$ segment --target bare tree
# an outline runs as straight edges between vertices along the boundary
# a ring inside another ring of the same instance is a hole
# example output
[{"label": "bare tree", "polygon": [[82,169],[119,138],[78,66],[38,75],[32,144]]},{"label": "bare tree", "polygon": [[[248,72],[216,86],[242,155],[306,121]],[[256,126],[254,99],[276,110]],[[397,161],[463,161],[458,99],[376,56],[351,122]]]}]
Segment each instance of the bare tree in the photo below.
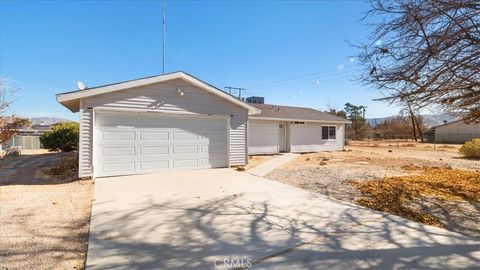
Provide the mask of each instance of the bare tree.
[{"label": "bare tree", "polygon": [[419,109],[414,107],[412,102],[405,102],[403,105],[404,108],[400,111],[400,115],[401,115],[410,119],[411,123],[411,128],[413,136],[415,141],[418,141],[418,137],[420,138],[421,142],[424,142],[423,133],[424,131],[422,127],[423,125],[421,115],[417,112],[419,112]]},{"label": "bare tree", "polygon": [[9,140],[15,133],[19,128],[27,123],[25,119],[20,118],[13,116],[8,116],[6,115],[9,109],[9,108],[13,101],[13,95],[17,90],[17,88],[11,87],[7,85],[6,79],[0,77],[0,143]]},{"label": "bare tree", "polygon": [[385,97],[381,100],[389,102],[402,103],[414,101],[416,106],[422,107],[436,104],[451,112],[459,114],[468,122],[480,120],[480,1],[476,0],[371,0],[371,8],[364,18],[368,23],[372,30],[369,43],[358,46],[361,50],[359,56],[364,69],[360,80],[365,84],[379,88]]}]

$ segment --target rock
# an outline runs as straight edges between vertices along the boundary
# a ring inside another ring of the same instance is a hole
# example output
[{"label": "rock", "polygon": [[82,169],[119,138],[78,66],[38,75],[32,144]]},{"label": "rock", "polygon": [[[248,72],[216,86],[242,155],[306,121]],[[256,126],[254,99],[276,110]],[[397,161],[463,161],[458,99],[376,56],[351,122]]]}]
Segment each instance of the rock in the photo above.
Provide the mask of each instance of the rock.
[{"label": "rock", "polygon": [[327,165],[327,163],[322,161],[318,164],[321,165]]},{"label": "rock", "polygon": [[307,157],[306,160],[306,161],[310,161],[312,158],[311,157]]},{"label": "rock", "polygon": [[365,159],[371,161],[373,159],[369,157],[368,157]]},{"label": "rock", "polygon": [[322,158],[322,161],[329,161],[329,159],[327,158]]},{"label": "rock", "polygon": [[393,151],[392,150],[388,150],[388,152],[392,153]]},{"label": "rock", "polygon": [[246,171],[246,168],[241,166],[239,167],[237,167],[237,171]]}]

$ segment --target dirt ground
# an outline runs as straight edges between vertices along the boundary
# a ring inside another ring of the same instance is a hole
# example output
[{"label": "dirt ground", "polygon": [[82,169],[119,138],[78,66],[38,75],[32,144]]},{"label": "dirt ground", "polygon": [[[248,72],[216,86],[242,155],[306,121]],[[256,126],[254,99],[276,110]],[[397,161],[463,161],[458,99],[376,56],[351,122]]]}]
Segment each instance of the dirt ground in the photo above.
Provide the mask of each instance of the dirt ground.
[{"label": "dirt ground", "polygon": [[[401,168],[405,166],[434,167],[444,167],[475,171],[480,170],[480,160],[462,158],[458,152],[458,145],[436,145],[436,151],[426,145],[402,146],[398,148],[389,142],[383,142],[382,144],[367,146],[349,145],[346,151],[326,152],[303,154],[280,168],[266,175],[267,178],[323,194],[335,199],[355,202],[361,196],[360,192],[347,182],[347,180],[368,180],[416,173]],[[477,203],[457,201],[445,203],[430,198],[425,200],[415,202],[415,207],[432,212],[442,223],[448,229],[480,239],[480,205]]]},{"label": "dirt ground", "polygon": [[76,153],[51,153],[34,152],[19,156],[11,156],[0,160],[0,269],[83,269],[86,254],[88,231],[90,219],[91,201],[93,197],[93,180],[77,180],[73,177],[59,177],[45,174],[44,171],[64,163],[68,159],[75,158]]}]

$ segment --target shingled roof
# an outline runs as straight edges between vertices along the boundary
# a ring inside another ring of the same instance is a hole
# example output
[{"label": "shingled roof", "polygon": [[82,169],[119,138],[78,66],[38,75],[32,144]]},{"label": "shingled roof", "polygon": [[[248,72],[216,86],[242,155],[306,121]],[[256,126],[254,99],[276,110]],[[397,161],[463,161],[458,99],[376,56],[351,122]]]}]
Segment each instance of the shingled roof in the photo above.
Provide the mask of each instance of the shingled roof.
[{"label": "shingled roof", "polygon": [[255,104],[251,103],[249,104],[261,110],[261,113],[250,117],[250,118],[255,119],[264,119],[281,120],[302,121],[331,122],[346,123],[351,123],[346,119],[310,108],[286,106],[269,104]]}]

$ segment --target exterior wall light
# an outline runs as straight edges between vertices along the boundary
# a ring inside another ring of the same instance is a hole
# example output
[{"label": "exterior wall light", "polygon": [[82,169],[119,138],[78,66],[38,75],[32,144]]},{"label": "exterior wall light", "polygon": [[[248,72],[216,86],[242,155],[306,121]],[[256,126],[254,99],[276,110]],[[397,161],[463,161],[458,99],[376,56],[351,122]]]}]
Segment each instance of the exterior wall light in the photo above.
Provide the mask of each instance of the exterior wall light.
[{"label": "exterior wall light", "polygon": [[181,88],[177,88],[176,93],[177,95],[184,96],[184,93]]}]

